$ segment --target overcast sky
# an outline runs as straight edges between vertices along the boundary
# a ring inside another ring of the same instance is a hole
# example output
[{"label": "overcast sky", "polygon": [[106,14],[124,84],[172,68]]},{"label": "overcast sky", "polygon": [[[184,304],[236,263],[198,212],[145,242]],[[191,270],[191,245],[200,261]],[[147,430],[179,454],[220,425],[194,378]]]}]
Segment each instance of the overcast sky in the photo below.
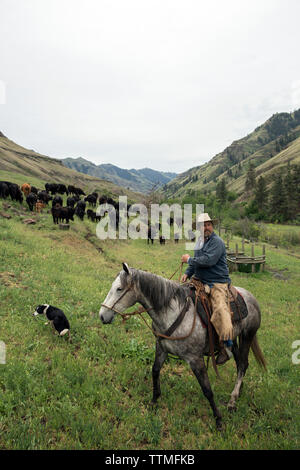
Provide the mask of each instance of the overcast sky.
[{"label": "overcast sky", "polygon": [[300,63],[299,56],[300,34],[300,0],[292,0],[16,0],[0,0],[0,131],[18,144],[56,158],[83,157],[97,164],[111,163],[127,169],[149,167],[157,170],[181,172],[206,162],[236,139],[243,137],[276,112],[290,112],[300,107]]}]

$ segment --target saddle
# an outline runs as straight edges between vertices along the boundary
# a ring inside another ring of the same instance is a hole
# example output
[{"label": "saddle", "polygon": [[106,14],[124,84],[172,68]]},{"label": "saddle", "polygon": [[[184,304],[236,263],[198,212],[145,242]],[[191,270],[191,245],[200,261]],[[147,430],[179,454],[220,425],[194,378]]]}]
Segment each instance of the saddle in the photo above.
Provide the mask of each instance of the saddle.
[{"label": "saddle", "polygon": [[[197,312],[201,320],[203,326],[207,327],[213,312],[209,293],[206,288],[206,286],[199,280],[192,278],[189,284],[190,291],[189,294],[192,299],[194,304],[196,303],[197,308]],[[248,315],[248,310],[245,302],[242,296],[238,290],[234,286],[230,285],[228,286],[229,292],[229,299],[231,315],[233,325],[240,321]]]}]

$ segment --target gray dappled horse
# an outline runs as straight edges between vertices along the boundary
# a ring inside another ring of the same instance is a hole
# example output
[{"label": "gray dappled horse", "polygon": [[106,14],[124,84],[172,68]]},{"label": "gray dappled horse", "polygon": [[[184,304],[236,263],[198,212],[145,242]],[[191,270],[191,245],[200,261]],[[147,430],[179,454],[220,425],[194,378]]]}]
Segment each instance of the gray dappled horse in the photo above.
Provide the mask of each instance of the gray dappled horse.
[{"label": "gray dappled horse", "polygon": [[[148,272],[128,267],[127,263],[123,263],[123,269],[113,282],[111,288],[100,309],[99,315],[102,322],[107,325],[112,322],[116,314],[120,314],[136,303],[140,303],[151,317],[153,330],[162,333],[166,332],[175,321],[184,307],[186,312],[183,320],[172,334],[172,340],[157,336],[155,360],[152,370],[153,386],[153,402],[156,402],[161,393],[159,376],[161,368],[169,353],[175,355],[184,360],[189,364],[197,379],[206,398],[208,399],[214,415],[218,429],[222,428],[222,417],[215,403],[203,357],[209,353],[207,334],[207,329],[203,327],[189,295],[189,287]],[[242,382],[248,366],[248,354],[251,347],[256,359],[261,366],[265,367],[265,361],[257,341],[256,333],[260,325],[261,315],[259,306],[253,295],[245,289],[238,287],[248,308],[248,315],[234,326],[233,353],[237,368],[237,379],[228,404],[229,409],[235,409],[236,401],[240,394]],[[174,338],[185,338],[185,339],[174,340]],[[235,338],[239,337],[239,345]]]}]

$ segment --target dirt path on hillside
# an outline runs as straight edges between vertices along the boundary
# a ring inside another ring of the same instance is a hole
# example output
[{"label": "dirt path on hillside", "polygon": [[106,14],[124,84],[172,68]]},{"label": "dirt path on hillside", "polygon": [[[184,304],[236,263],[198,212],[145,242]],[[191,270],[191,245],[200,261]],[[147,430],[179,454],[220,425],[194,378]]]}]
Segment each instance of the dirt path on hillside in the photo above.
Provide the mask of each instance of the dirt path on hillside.
[{"label": "dirt path on hillside", "polygon": [[84,236],[84,237],[99,253],[104,254],[104,250],[97,244],[95,238],[96,238],[94,234],[92,233],[88,227],[86,227],[87,232]]}]

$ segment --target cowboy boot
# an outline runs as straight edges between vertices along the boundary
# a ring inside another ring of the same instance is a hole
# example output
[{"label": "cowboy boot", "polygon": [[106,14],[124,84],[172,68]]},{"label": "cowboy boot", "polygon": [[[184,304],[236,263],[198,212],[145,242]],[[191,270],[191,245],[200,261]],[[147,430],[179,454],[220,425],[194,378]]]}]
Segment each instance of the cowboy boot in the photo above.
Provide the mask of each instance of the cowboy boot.
[{"label": "cowboy boot", "polygon": [[227,341],[221,342],[220,342],[221,348],[221,349],[216,359],[216,363],[217,365],[221,365],[228,361],[233,355],[231,351],[232,344],[231,346],[231,341],[228,346],[223,343],[227,343]]}]

